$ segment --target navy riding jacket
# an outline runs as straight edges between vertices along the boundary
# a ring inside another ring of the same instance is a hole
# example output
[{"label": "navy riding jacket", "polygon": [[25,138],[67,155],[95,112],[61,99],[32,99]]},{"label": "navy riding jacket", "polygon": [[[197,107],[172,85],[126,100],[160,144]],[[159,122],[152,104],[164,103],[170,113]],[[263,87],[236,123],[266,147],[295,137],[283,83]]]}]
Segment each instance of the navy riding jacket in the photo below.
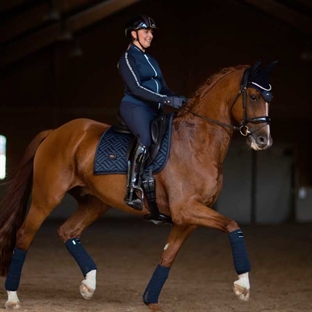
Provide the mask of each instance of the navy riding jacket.
[{"label": "navy riding jacket", "polygon": [[159,66],[156,60],[148,54],[139,49],[135,44],[131,44],[129,48],[124,52],[119,61],[118,66],[119,72],[121,75],[125,85],[124,94],[122,101],[140,104],[147,104],[152,107],[159,107],[158,103],[162,104],[166,96],[176,96],[176,94],[168,88]]}]

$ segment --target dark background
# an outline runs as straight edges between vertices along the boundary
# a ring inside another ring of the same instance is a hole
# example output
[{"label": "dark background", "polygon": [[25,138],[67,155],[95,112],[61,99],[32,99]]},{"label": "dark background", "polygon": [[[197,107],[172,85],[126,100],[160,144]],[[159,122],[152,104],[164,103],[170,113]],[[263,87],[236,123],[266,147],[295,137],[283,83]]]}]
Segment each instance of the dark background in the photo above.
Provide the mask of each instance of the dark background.
[{"label": "dark background", "polygon": [[[124,26],[129,18],[138,13],[144,13],[151,16],[159,29],[155,33],[152,47],[148,50],[159,62],[169,87],[176,92],[190,97],[206,79],[224,67],[253,63],[259,59],[263,59],[264,66],[275,60],[279,61],[273,72],[271,80],[274,98],[270,110],[272,121],[271,129],[274,145],[286,145],[284,153],[293,155],[294,161],[293,167],[294,179],[292,187],[294,192],[300,187],[311,187],[312,179],[310,126],[312,117],[310,82],[312,60],[311,43],[312,25],[311,18],[312,6],[310,1],[249,1],[219,0],[203,1],[199,0],[183,2],[177,1],[98,1],[94,0],[42,1],[9,0],[0,2],[0,41],[1,46],[0,75],[0,134],[7,137],[7,169],[11,170],[21,158],[28,143],[41,130],[57,127],[74,118],[85,117],[108,123],[115,123],[119,104],[123,92],[123,86],[116,67],[120,56],[127,47],[128,42],[124,35]],[[234,136],[234,140],[240,140],[239,136]]]},{"label": "dark background", "polygon": [[[208,311],[212,312],[249,311],[290,311],[294,312],[311,311],[312,213],[311,121],[312,117],[310,80],[312,65],[311,37],[312,31],[312,0],[256,0],[240,1],[228,0],[158,1],[40,0],[0,0],[0,134],[7,137],[7,170],[14,169],[31,139],[41,130],[57,127],[74,118],[85,117],[108,123],[115,123],[123,88],[116,66],[120,56],[129,44],[124,36],[124,26],[131,15],[145,13],[153,17],[159,29],[148,52],[159,61],[169,86],[175,91],[190,97],[207,78],[225,67],[253,63],[262,57],[265,65],[277,59],[280,63],[274,68],[271,81],[274,97],[270,111],[273,145],[268,151],[258,152],[247,151],[241,136],[235,134],[224,167],[225,181],[217,210],[240,223],[252,221],[258,223],[243,226],[252,267],[251,276],[251,298],[248,303],[238,301],[231,292],[232,282],[236,279],[227,237],[222,232],[200,227],[188,240],[178,254],[160,298],[167,311]],[[29,311],[147,311],[140,298],[158,262],[170,228],[144,223],[143,219],[136,220],[109,213],[89,227],[80,239],[99,267],[97,290],[92,301],[82,300],[77,289],[82,277],[78,268],[57,236],[56,230],[75,207],[71,198],[65,198],[62,207],[55,208],[54,215],[61,218],[44,223],[30,248],[23,270],[20,292],[22,307]],[[2,308],[7,297],[5,289],[0,287],[0,295]],[[297,193],[299,189],[308,191],[306,199],[299,199]],[[107,216],[119,216],[117,220]],[[3,189],[0,185],[0,198]]]}]

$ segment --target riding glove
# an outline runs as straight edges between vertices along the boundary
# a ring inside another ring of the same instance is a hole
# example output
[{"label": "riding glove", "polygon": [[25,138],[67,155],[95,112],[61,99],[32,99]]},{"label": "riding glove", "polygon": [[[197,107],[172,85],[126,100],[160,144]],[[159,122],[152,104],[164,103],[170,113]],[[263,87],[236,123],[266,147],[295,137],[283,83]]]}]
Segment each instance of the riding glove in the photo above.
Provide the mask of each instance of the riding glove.
[{"label": "riding glove", "polygon": [[183,101],[183,105],[187,103],[189,99],[182,95],[180,95],[179,98],[181,98]]},{"label": "riding glove", "polygon": [[183,96],[183,98],[176,96],[170,96],[165,98],[163,104],[170,106],[177,109],[181,107],[182,107],[185,102],[185,98]]}]

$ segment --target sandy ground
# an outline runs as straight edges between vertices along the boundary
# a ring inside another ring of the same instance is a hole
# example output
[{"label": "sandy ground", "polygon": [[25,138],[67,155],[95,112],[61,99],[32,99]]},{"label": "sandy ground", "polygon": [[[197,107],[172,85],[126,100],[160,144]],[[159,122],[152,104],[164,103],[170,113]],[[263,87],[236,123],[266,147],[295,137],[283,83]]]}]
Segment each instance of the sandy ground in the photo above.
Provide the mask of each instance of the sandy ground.
[{"label": "sandy ground", "polygon": [[[229,241],[226,235],[216,230],[199,228],[192,234],[179,253],[160,296],[160,303],[166,312],[230,312],[237,311],[241,312],[268,311],[291,312],[312,311],[312,224],[286,224],[273,226],[260,226],[242,225],[252,265],[250,276],[251,286],[251,296],[249,302],[240,302],[232,292],[232,283],[236,278]],[[138,217],[122,218],[108,218],[104,217],[93,224],[85,231],[81,239],[86,249],[98,265],[97,289],[92,300],[88,301],[82,298],[79,291],[79,286],[82,276],[80,270],[57,235],[56,230],[62,221],[46,221],[36,236],[27,256],[18,293],[22,306],[21,311],[46,312],[66,311],[97,312],[145,312],[150,310],[142,303],[142,295],[157,264],[170,229],[168,225],[159,226],[148,223]],[[7,297],[3,285],[0,290],[0,300],[2,310]],[[0,278],[0,284],[4,285],[5,278]]]}]

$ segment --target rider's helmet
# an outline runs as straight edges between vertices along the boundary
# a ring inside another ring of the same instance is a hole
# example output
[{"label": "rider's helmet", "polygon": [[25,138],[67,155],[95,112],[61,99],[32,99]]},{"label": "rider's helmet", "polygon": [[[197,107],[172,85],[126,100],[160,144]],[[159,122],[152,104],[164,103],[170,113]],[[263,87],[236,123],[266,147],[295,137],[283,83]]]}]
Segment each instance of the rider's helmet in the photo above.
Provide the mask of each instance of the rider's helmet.
[{"label": "rider's helmet", "polygon": [[126,38],[131,39],[131,31],[136,31],[140,29],[157,29],[156,25],[153,19],[150,17],[146,15],[142,14],[135,16],[128,21],[125,28],[125,34]]}]

